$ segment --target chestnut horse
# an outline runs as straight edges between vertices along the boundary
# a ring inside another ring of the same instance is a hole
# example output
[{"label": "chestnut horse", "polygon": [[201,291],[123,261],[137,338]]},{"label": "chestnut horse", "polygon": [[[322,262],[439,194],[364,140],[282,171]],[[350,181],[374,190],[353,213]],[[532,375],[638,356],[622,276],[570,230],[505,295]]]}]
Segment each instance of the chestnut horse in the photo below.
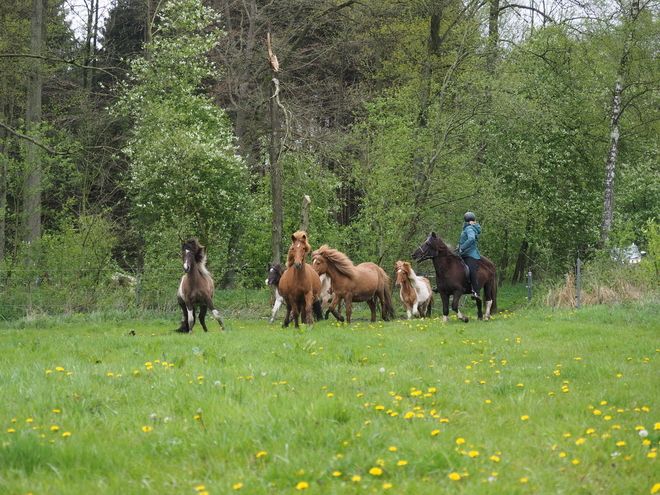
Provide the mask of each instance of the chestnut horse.
[{"label": "chestnut horse", "polygon": [[350,324],[353,302],[367,302],[371,310],[371,321],[376,321],[376,299],[380,300],[383,320],[387,321],[395,315],[389,288],[389,278],[383,269],[374,263],[366,262],[356,266],[344,253],[324,245],[312,253],[312,265],[319,275],[325,274],[330,278],[333,297],[328,309],[338,320],[343,322],[344,318],[334,309],[344,299],[346,308],[346,321]]},{"label": "chestnut horse", "polygon": [[[427,238],[417,250],[411,256],[417,263],[431,258],[435,267],[437,288],[436,292],[440,293],[443,304],[443,321],[448,322],[449,306],[449,297],[453,295],[452,309],[463,322],[468,322],[469,318],[461,313],[458,307],[460,299],[463,294],[471,293],[471,287],[466,266],[460,256],[453,251],[435,232],[431,232]],[[496,268],[490,260],[483,256],[478,261],[478,267],[477,274],[480,285],[483,289],[486,302],[486,309],[485,316],[482,312],[482,303],[480,299],[476,299],[477,310],[479,320],[489,320],[492,312],[496,312],[496,299],[497,291]]]},{"label": "chestnut horse", "polygon": [[199,307],[199,320],[205,332],[209,331],[205,323],[205,317],[208,307],[212,312],[214,317],[224,331],[225,327],[218,312],[214,307],[212,299],[214,294],[214,282],[206,266],[206,257],[204,248],[196,239],[192,238],[182,244],[183,269],[186,273],[182,276],[177,295],[177,300],[183,312],[183,316],[180,327],[175,331],[185,333],[192,333],[195,322],[195,308]]},{"label": "chestnut horse", "polygon": [[428,279],[424,277],[416,275],[410,263],[399,260],[395,264],[394,268],[396,276],[395,286],[400,286],[400,297],[402,302],[406,308],[407,314],[407,318],[410,319],[414,316],[425,317],[430,316],[433,301],[433,297],[430,283]]},{"label": "chestnut horse", "polygon": [[290,317],[292,313],[296,328],[299,328],[298,319],[299,314],[304,322],[311,326],[314,322],[313,313],[316,312],[318,318],[320,314],[320,305],[318,301],[321,291],[321,282],[319,276],[311,266],[304,261],[311,249],[307,237],[307,233],[303,231],[297,231],[292,236],[292,244],[287,255],[287,268],[280,278],[278,290],[286,305],[286,315],[283,326],[287,327],[290,321]]}]

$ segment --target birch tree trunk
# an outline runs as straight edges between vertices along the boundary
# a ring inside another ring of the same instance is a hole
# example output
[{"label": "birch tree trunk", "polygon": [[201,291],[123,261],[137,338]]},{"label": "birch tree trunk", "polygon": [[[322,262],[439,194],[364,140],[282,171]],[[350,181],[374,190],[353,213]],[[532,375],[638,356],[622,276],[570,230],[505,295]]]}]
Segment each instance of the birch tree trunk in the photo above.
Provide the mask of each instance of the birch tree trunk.
[{"label": "birch tree trunk", "polygon": [[[36,144],[28,141],[26,145],[26,174],[23,192],[23,239],[27,242],[32,242],[41,236],[41,204],[42,182],[42,167],[39,149]],[[28,79],[26,113],[26,135],[36,137],[41,120],[42,98],[42,64],[39,58],[31,59]],[[46,0],[33,0],[33,9],[31,21],[31,53],[35,55],[42,55],[45,42],[45,24]]]},{"label": "birch tree trunk", "polygon": [[617,161],[620,135],[619,122],[621,114],[622,75],[617,78],[614,92],[610,128],[610,142],[609,149],[606,161],[603,214],[601,230],[601,243],[607,241],[612,226],[613,218],[614,190],[616,165]]},{"label": "birch tree trunk", "polygon": [[[271,120],[271,133],[269,149],[273,217],[272,226],[272,235],[271,239],[272,259],[273,263],[281,263],[281,252],[283,221],[283,203],[282,176],[280,159],[281,145],[280,123],[279,110],[279,80],[277,79],[278,65],[271,60],[271,68],[273,87],[273,94],[271,98],[270,114]],[[271,52],[270,41],[270,36],[268,36],[268,44],[269,52]]]}]

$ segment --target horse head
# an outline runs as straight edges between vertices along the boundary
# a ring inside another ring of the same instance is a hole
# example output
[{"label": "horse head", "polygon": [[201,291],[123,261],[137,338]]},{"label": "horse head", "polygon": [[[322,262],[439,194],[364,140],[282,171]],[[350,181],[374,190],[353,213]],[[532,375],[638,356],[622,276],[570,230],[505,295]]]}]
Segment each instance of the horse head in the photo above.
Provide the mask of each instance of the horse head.
[{"label": "horse head", "polygon": [[327,261],[324,255],[323,256],[325,245],[312,253],[312,266],[319,276],[323,275],[327,273]]},{"label": "horse head", "polygon": [[395,264],[394,270],[396,275],[395,287],[401,286],[405,281],[409,279],[411,267],[410,263],[399,260]]},{"label": "horse head", "polygon": [[280,279],[284,271],[280,264],[274,263],[270,263],[268,269],[268,275],[265,284],[269,286],[273,286],[277,287]]},{"label": "horse head", "polygon": [[192,238],[187,241],[183,242],[182,246],[183,268],[186,273],[189,273],[193,266],[198,265],[202,266],[206,263],[205,247],[200,244],[196,238]]},{"label": "horse head", "polygon": [[435,233],[436,232],[431,232],[427,237],[425,241],[421,244],[419,248],[412,253],[412,259],[419,262],[436,257],[440,254],[437,247],[437,240],[439,239]]},{"label": "horse head", "polygon": [[291,266],[291,264],[297,269],[302,269],[307,254],[311,251],[311,247],[308,241],[306,231],[298,231],[291,235],[292,243],[288,253],[287,266]]}]

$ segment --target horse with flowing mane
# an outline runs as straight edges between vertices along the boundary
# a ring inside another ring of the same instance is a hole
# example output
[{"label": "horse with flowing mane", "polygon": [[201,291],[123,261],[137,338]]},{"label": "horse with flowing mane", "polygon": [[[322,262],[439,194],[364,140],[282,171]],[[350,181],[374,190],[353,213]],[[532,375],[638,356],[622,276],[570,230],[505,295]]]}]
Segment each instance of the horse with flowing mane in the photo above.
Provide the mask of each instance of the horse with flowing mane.
[{"label": "horse with flowing mane", "polygon": [[[459,302],[462,295],[471,293],[471,287],[466,265],[458,254],[454,253],[450,246],[437,236],[435,232],[431,232],[419,248],[411,256],[417,263],[432,258],[436,274],[437,292],[440,293],[443,304],[443,320],[448,322],[449,306],[449,297],[453,295],[452,309],[462,321],[468,322],[469,318],[461,313],[458,307]],[[492,312],[496,311],[497,280],[495,265],[487,258],[483,256],[478,261],[478,267],[477,274],[480,285],[483,289],[486,302],[485,316],[482,311],[482,299],[476,299],[477,311],[479,320],[489,320]]]},{"label": "horse with flowing mane", "polygon": [[428,279],[421,276],[417,276],[409,262],[399,260],[395,264],[394,270],[396,275],[395,286],[400,286],[400,297],[402,302],[406,308],[407,314],[407,318],[410,319],[414,316],[425,317],[430,316],[433,302],[433,297],[430,283]]},{"label": "horse with flowing mane", "polygon": [[341,322],[345,320],[336,310],[337,305],[344,301],[346,308],[346,322],[351,323],[352,302],[367,302],[371,310],[371,321],[376,321],[376,301],[380,300],[383,320],[387,321],[395,316],[389,286],[389,278],[383,269],[374,263],[368,262],[362,263],[356,266],[344,253],[324,245],[312,253],[312,265],[319,275],[325,274],[330,278],[333,297],[328,309]]},{"label": "horse with flowing mane", "polygon": [[185,272],[181,279],[177,295],[177,300],[183,312],[183,316],[180,327],[175,331],[185,333],[192,333],[195,322],[195,308],[199,307],[199,320],[205,332],[209,331],[205,323],[205,317],[208,307],[212,312],[214,317],[224,331],[225,327],[218,312],[214,307],[212,299],[214,294],[214,283],[210,273],[206,267],[206,258],[205,249],[196,239],[192,238],[182,243],[183,268]]},{"label": "horse with flowing mane", "polygon": [[318,300],[321,292],[321,282],[319,276],[310,264],[305,263],[305,259],[311,248],[305,231],[296,231],[291,237],[292,243],[287,256],[287,268],[282,275],[279,282],[278,290],[285,303],[287,313],[283,324],[286,328],[290,321],[290,317],[292,313],[296,328],[299,328],[298,319],[299,314],[304,322],[311,326],[314,322],[314,313],[320,320],[322,316]]}]

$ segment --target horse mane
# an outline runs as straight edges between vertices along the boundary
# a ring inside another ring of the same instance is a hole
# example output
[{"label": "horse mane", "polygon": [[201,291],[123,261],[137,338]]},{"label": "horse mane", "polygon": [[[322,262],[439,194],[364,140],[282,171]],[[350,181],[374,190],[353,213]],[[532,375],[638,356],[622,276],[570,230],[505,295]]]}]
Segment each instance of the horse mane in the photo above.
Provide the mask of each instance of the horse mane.
[{"label": "horse mane", "polygon": [[200,272],[203,277],[207,278],[211,278],[210,273],[206,267],[207,258],[205,251],[205,247],[200,244],[196,238],[192,238],[182,244],[182,250],[184,251],[187,249],[193,252],[196,265]]},{"label": "horse mane", "polygon": [[311,255],[314,256],[322,256],[329,262],[342,274],[350,278],[354,278],[356,268],[354,263],[349,259],[347,255],[336,249],[330,248],[326,245],[323,245]]},{"label": "horse mane", "polygon": [[447,255],[451,255],[457,257],[461,257],[458,253],[454,251],[454,247],[445,241],[440,237],[436,235],[435,236],[437,247],[441,249],[445,249],[447,253]]},{"label": "horse mane", "polygon": [[293,265],[294,261],[293,256],[294,258],[293,250],[295,242],[300,242],[304,243],[307,253],[311,252],[311,246],[308,241],[308,237],[306,231],[297,231],[291,236],[292,243],[288,250],[287,257],[286,267],[288,268]]}]

